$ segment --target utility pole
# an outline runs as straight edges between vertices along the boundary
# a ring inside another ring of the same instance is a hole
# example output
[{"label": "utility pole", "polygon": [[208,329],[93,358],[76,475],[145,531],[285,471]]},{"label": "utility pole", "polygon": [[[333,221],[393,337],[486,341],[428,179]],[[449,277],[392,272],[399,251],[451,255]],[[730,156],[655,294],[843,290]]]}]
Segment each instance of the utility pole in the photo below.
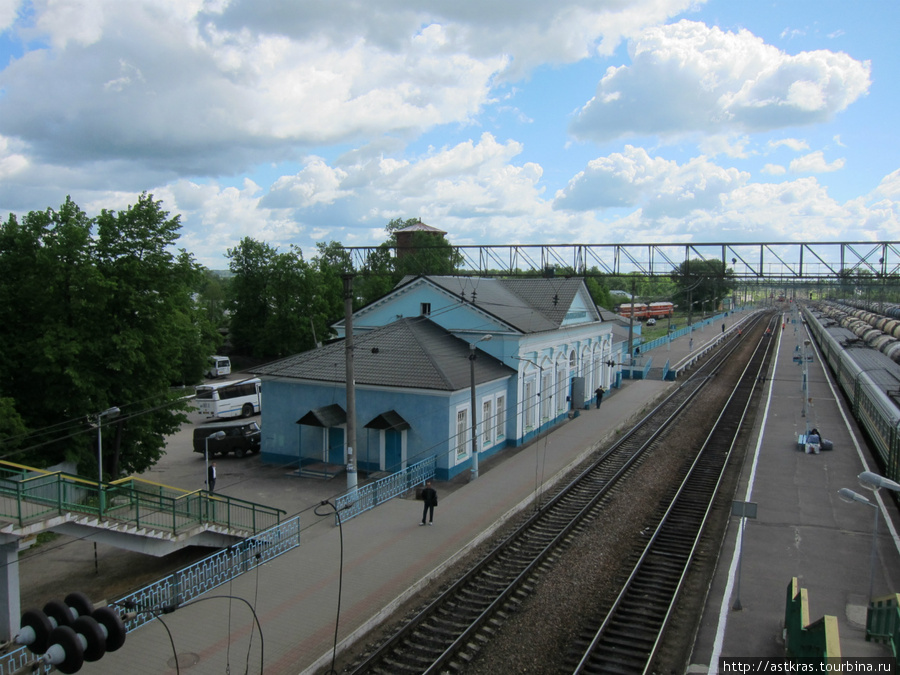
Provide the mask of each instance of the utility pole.
[{"label": "utility pole", "polygon": [[635,307],[636,280],[632,277],[631,292],[631,308],[629,324],[628,341],[629,366],[634,368],[633,348],[634,321]]},{"label": "utility pole", "polygon": [[353,455],[353,445],[356,435],[356,415],[353,349],[353,325],[352,321],[353,309],[353,273],[344,273],[342,277],[344,284],[345,318],[345,353],[346,375],[346,425],[345,436],[347,484],[348,492],[353,491],[357,488],[357,474],[355,462]]}]

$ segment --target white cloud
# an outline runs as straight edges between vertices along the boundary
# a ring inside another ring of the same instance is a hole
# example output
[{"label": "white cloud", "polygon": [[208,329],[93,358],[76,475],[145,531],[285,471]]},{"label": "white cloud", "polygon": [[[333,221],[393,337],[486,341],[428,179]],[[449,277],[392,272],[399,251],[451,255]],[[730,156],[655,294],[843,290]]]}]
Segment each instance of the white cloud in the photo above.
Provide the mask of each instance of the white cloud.
[{"label": "white cloud", "polygon": [[565,188],[556,194],[555,208],[577,211],[609,208],[642,206],[643,214],[652,218],[657,215],[682,216],[696,209],[715,207],[722,194],[731,191],[748,180],[749,174],[733,169],[725,169],[708,161],[705,157],[697,157],[682,165],[660,158],[651,158],[643,148],[637,148],[628,145],[623,152],[592,160],[585,170],[576,175]]},{"label": "white cloud", "polygon": [[786,174],[787,170],[784,166],[776,164],[766,163],[761,171],[766,174],[773,175],[781,175]]},{"label": "white cloud", "polygon": [[870,65],[843,54],[822,50],[790,55],[766,44],[748,31],[728,32],[699,23],[683,20],[675,24],[649,28],[630,44],[631,66],[610,67],[598,84],[595,96],[579,110],[570,128],[577,137],[601,142],[624,136],[655,134],[665,136],[695,132],[715,133],[722,131],[753,132],[827,121],[867,92],[870,84]]},{"label": "white cloud", "polygon": [[[169,172],[170,177],[234,175],[260,162],[296,159],[321,144],[352,143],[389,134],[411,138],[439,125],[470,122],[488,101],[500,81],[525,77],[537,65],[569,63],[615,47],[622,39],[695,4],[693,0],[638,0],[624,5],[616,0],[521,1],[512,13],[504,4],[436,3],[396,0],[388,4],[337,0],[321,3],[259,3],[248,0],[57,0],[32,3],[33,16],[16,27],[30,44],[46,45],[29,50],[0,71],[0,134],[21,138],[41,161],[85,166],[95,161],[125,161]],[[0,21],[11,23],[16,4],[0,0]]]},{"label": "white cloud", "polygon": [[844,159],[840,158],[829,164],[825,159],[823,151],[816,151],[791,161],[789,167],[791,172],[796,173],[824,173],[836,171],[842,169],[845,163]]},{"label": "white cloud", "polygon": [[884,178],[879,185],[874,194],[878,197],[884,197],[895,200],[900,200],[900,169],[893,172]]},{"label": "white cloud", "polygon": [[789,138],[782,138],[784,139],[770,140],[767,145],[770,150],[776,150],[783,146],[788,148],[796,152],[800,152],[809,148],[807,141],[801,139]]},{"label": "white cloud", "polygon": [[734,158],[746,158],[752,154],[748,149],[751,140],[745,135],[736,136],[732,134],[715,134],[700,139],[699,146],[703,154],[712,157],[723,155]]},{"label": "white cloud", "polygon": [[2,33],[13,25],[17,18],[20,6],[23,0],[0,0],[0,33]]}]

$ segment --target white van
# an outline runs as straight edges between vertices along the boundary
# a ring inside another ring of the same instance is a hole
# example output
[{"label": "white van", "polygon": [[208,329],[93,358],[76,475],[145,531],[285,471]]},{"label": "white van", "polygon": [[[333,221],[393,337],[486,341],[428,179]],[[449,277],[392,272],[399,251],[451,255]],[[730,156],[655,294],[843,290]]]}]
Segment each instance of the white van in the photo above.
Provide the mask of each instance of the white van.
[{"label": "white van", "polygon": [[206,375],[209,378],[219,378],[231,374],[231,364],[230,359],[226,356],[213,355],[209,357],[208,369]]}]

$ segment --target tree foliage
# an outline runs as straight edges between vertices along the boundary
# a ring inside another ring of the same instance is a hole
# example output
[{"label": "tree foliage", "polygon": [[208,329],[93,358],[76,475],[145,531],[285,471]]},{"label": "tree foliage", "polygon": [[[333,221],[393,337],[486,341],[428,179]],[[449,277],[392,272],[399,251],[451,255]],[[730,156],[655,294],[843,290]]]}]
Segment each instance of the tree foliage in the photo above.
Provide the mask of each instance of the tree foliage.
[{"label": "tree foliage", "polygon": [[706,307],[713,309],[717,308],[725,297],[736,287],[733,271],[725,266],[721,260],[713,259],[690,259],[681,263],[675,271],[671,274],[671,278],[676,287],[674,298],[675,304],[687,311],[692,311]]},{"label": "tree foliage", "polygon": [[420,231],[409,233],[405,245],[400,248],[397,231],[421,223],[420,218],[412,218],[404,220],[398,218],[390,221],[385,228],[388,237],[367,260],[355,284],[356,294],[360,304],[365,304],[385,295],[407,276],[432,275],[451,275],[456,273],[463,261],[463,255],[445,239],[444,235],[432,232]]},{"label": "tree foliage", "polygon": [[164,451],[165,437],[181,426],[184,406],[170,390],[171,385],[197,382],[202,376],[207,355],[214,346],[212,327],[192,299],[202,277],[201,269],[185,251],[174,252],[180,226],[178,217],[172,217],[146,192],[135,204],[120,212],[104,210],[92,220],[69,198],[59,209],[28,213],[20,222],[13,214],[0,227],[0,367],[0,396],[12,398],[16,412],[31,433],[46,431],[22,444],[20,461],[44,467],[64,459],[76,462],[81,472],[93,475],[97,469],[95,425],[98,413],[116,405],[122,412],[116,420],[104,419],[104,470],[110,475],[142,471],[157,461]]},{"label": "tree foliage", "polygon": [[231,340],[236,351],[256,359],[278,358],[310,349],[327,337],[330,324],[341,316],[342,296],[341,273],[349,267],[345,252],[338,244],[318,245],[318,255],[311,261],[306,261],[300,249],[293,246],[284,253],[265,243],[245,237],[237,247],[227,251],[232,274],[229,296]]},{"label": "tree foliage", "polygon": [[[344,275],[354,268],[346,248],[335,242],[318,244],[314,256],[307,262],[297,246],[284,253],[263,242],[246,238],[227,253],[231,273],[229,296],[231,341],[236,351],[256,359],[278,358],[308,350],[332,336],[330,326],[342,318],[344,313]],[[405,276],[427,274],[452,274],[462,261],[460,254],[444,237],[425,232],[413,232],[409,245],[402,255],[397,253],[397,230],[419,222],[419,219],[395,220],[387,224],[388,239],[376,249],[352,280],[354,310],[385,295]]]}]

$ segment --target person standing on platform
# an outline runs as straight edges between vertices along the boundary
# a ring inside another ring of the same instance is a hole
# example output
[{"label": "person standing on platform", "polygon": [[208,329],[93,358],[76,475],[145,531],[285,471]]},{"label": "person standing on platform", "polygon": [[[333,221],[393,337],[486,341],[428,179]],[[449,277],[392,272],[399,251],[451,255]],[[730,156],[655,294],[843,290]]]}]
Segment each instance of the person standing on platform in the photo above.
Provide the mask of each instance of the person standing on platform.
[{"label": "person standing on platform", "polygon": [[208,471],[208,476],[207,480],[208,490],[210,493],[214,493],[216,481],[217,476],[216,463],[212,462],[209,466]]},{"label": "person standing on platform", "polygon": [[693,339],[692,336],[689,340],[689,351],[691,351],[692,353],[693,347]]},{"label": "person standing on platform", "polygon": [[432,482],[430,480],[426,482],[426,486],[422,492],[422,497],[424,504],[422,520],[420,525],[426,525],[426,516],[428,519],[428,525],[433,525],[433,519],[434,509],[438,503],[438,499],[436,491],[432,486]]},{"label": "person standing on platform", "polygon": [[596,409],[599,409],[601,405],[603,396],[606,390],[601,386],[595,390],[596,402]]}]

